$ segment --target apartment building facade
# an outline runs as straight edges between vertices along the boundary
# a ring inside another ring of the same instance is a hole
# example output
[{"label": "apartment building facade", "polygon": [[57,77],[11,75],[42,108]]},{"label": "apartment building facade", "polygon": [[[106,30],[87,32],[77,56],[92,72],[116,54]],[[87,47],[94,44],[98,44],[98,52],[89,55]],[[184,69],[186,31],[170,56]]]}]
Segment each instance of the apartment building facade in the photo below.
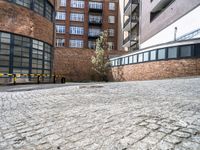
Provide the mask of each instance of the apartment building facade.
[{"label": "apartment building facade", "polygon": [[117,50],[118,23],[118,0],[59,0],[56,18],[56,47],[72,48],[85,49],[95,49],[96,40],[99,36],[102,31],[107,30],[108,32],[108,50]]},{"label": "apartment building facade", "polygon": [[136,80],[155,79],[159,79],[177,77],[193,76],[200,75],[200,26],[199,22],[200,12],[200,0],[148,0],[140,0],[140,9],[139,32],[139,48],[137,51],[118,57],[111,59],[112,67],[112,71],[113,79],[122,81],[125,80]]},{"label": "apartment building facade", "polygon": [[[29,74],[46,74],[51,75],[52,69],[52,64],[54,41],[54,20],[55,8],[54,10],[55,0],[28,0],[24,1],[8,0],[1,0],[0,3],[0,74],[26,74],[30,77]],[[1,75],[0,82],[11,79]],[[24,78],[29,80],[30,78]]]},{"label": "apartment building facade", "polygon": [[118,49],[122,49],[126,51],[133,51],[138,49],[139,47],[139,43],[138,39],[139,33],[139,6],[140,8],[139,2],[140,4],[139,0],[122,0],[121,2],[120,0],[119,14],[120,18],[118,27],[119,26],[118,30],[119,38],[118,36],[119,41],[118,45]]}]

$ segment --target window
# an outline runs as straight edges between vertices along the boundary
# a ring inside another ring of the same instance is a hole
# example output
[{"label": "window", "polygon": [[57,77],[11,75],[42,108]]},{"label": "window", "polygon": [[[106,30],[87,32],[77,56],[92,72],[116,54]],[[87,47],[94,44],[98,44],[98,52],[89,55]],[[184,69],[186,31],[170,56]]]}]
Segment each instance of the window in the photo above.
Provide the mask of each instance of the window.
[{"label": "window", "polygon": [[83,40],[70,40],[69,42],[69,46],[72,48],[83,48],[84,45]]},{"label": "window", "polygon": [[31,0],[16,0],[17,5],[18,4],[26,7],[29,8],[31,7]]},{"label": "window", "polygon": [[109,10],[115,10],[115,3],[109,3]]},{"label": "window", "polygon": [[34,3],[34,10],[41,15],[44,15],[44,0],[35,0]]},{"label": "window", "polygon": [[112,29],[110,29],[109,28],[108,33],[110,37],[114,37],[115,36],[115,32],[114,31],[116,30]]},{"label": "window", "polygon": [[93,28],[89,28],[89,30],[88,35],[92,37],[95,37],[100,35],[101,33],[101,29]]},{"label": "window", "polygon": [[65,26],[61,25],[56,25],[56,33],[65,33]]},{"label": "window", "polygon": [[66,13],[64,12],[57,12],[56,15],[56,19],[59,20],[65,20],[66,18]]},{"label": "window", "polygon": [[79,21],[83,22],[84,20],[84,14],[78,13],[71,13],[70,16],[70,21]]},{"label": "window", "polygon": [[190,46],[181,46],[180,49],[180,57],[187,57],[192,56],[192,47]]},{"label": "window", "polygon": [[177,47],[171,47],[173,48],[168,48],[168,57],[169,59],[176,58],[177,58]]},{"label": "window", "polygon": [[113,50],[114,48],[114,43],[112,42],[108,42],[108,50]]},{"label": "window", "polygon": [[149,52],[145,52],[144,55],[144,61],[149,61]]},{"label": "window", "polygon": [[102,16],[93,15],[89,15],[89,22],[92,23],[102,23]]},{"label": "window", "polygon": [[154,51],[150,51],[150,59],[151,61],[156,60],[156,50],[152,50]]},{"label": "window", "polygon": [[60,0],[60,6],[65,7],[66,5],[66,0]]},{"label": "window", "polygon": [[46,3],[46,6],[45,17],[50,20],[53,20],[53,10],[52,6],[48,3]]},{"label": "window", "polygon": [[108,19],[108,23],[115,23],[115,16],[109,16]]},{"label": "window", "polygon": [[94,9],[102,9],[103,7],[102,3],[98,2],[89,2],[89,8]]},{"label": "window", "polygon": [[166,58],[166,50],[164,49],[159,49],[158,52],[158,60],[161,60]]},{"label": "window", "polygon": [[129,64],[129,59],[128,61],[129,57],[125,57],[125,64]]},{"label": "window", "polygon": [[95,49],[96,47],[96,41],[88,41],[88,48],[91,49]]},{"label": "window", "polygon": [[65,41],[65,39],[56,39],[56,47],[64,47]]},{"label": "window", "polygon": [[138,61],[138,55],[134,55],[133,58],[133,63],[137,63]]},{"label": "window", "polygon": [[138,62],[143,62],[143,53],[142,53],[138,55]]},{"label": "window", "polygon": [[71,26],[70,29],[70,34],[83,35],[84,33],[84,28],[83,27],[79,27]]},{"label": "window", "polygon": [[130,64],[133,63],[133,56],[129,56],[129,62]]},{"label": "window", "polygon": [[71,0],[71,7],[76,8],[84,8],[85,7],[84,4],[84,0]]}]

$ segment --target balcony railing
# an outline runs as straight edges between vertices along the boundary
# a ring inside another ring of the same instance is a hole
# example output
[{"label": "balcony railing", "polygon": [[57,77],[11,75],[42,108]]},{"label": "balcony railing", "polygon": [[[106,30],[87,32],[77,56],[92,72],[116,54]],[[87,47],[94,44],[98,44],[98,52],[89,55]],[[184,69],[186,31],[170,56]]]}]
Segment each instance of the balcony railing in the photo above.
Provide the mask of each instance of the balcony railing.
[{"label": "balcony railing", "polygon": [[130,43],[135,41],[136,43],[138,38],[138,37],[133,35],[129,35],[126,39],[125,38],[123,42],[124,46],[127,42],[131,42]]},{"label": "balcony railing", "polygon": [[102,3],[94,2],[90,2],[89,5],[89,11],[96,12],[102,12],[103,10],[103,4]]},{"label": "balcony railing", "polygon": [[89,18],[89,25],[102,25],[102,18],[98,18],[93,17]]},{"label": "balcony railing", "polygon": [[126,5],[124,9],[124,12],[127,10],[130,4],[139,4],[139,0],[129,0],[129,1]]},{"label": "balcony railing", "polygon": [[137,17],[139,16],[132,16],[132,17],[126,20],[124,24],[124,28],[130,23],[137,23],[139,18]]},{"label": "balcony railing", "polygon": [[88,38],[90,38],[94,39],[99,38],[99,37],[101,33],[102,32],[96,31],[89,31],[88,36]]}]

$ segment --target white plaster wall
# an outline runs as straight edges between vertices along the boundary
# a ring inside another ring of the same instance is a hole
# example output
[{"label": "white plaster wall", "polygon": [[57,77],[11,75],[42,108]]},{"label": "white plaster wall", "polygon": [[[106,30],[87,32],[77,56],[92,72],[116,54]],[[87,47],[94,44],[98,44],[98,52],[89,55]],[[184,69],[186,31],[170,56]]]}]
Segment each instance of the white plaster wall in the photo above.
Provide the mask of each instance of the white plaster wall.
[{"label": "white plaster wall", "polygon": [[177,37],[179,37],[183,35],[193,31],[200,28],[200,19],[199,21],[200,15],[200,6],[198,6],[198,7],[188,13],[184,16],[177,20],[177,21],[170,25],[166,28],[155,35],[146,41],[142,43],[141,42],[140,48],[142,49],[151,46],[175,40],[174,39],[174,28],[176,27],[178,28],[177,33]]}]

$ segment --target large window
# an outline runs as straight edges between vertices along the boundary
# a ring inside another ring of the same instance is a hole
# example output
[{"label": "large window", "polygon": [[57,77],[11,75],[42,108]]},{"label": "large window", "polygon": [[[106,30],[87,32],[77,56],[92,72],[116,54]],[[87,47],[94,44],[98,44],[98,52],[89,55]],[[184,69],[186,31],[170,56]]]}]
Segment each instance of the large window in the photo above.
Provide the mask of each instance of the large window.
[{"label": "large window", "polygon": [[108,23],[115,23],[115,16],[109,16],[108,19]]},{"label": "large window", "polygon": [[70,34],[81,35],[85,34],[84,33],[84,28],[82,27],[71,26],[70,29]]},{"label": "large window", "polygon": [[108,50],[113,50],[114,48],[114,42],[108,42]]},{"label": "large window", "polygon": [[192,47],[190,46],[183,46],[181,47],[180,48],[180,57],[188,57],[192,56]]},{"label": "large window", "polygon": [[110,1],[109,6],[109,10],[115,10],[115,3],[111,3]]},{"label": "large window", "polygon": [[[47,18],[48,20],[53,21],[53,14],[54,12],[53,7],[50,2],[49,2],[46,0],[33,0],[35,1],[31,0],[9,0],[9,1],[17,4],[28,8]],[[30,6],[34,5],[33,6],[33,7]]]},{"label": "large window", "polygon": [[66,0],[60,0],[60,6],[65,7],[66,5]]},{"label": "large window", "polygon": [[102,9],[103,8],[103,4],[99,2],[89,2],[89,8],[94,9]]},{"label": "large window", "polygon": [[71,0],[71,7],[76,8],[84,8],[85,5],[84,0]]},{"label": "large window", "polygon": [[84,44],[83,40],[70,40],[69,43],[70,47],[73,48],[83,48]]},{"label": "large window", "polygon": [[59,33],[65,33],[65,26],[61,25],[56,25],[56,32]]},{"label": "large window", "polygon": [[33,39],[23,36],[8,33],[0,32],[0,73],[17,73],[26,74],[37,73],[41,73],[41,74],[45,72],[49,74],[51,72],[51,68],[52,58],[51,60],[52,52],[52,47],[46,43]]},{"label": "large window", "polygon": [[65,20],[66,18],[66,13],[64,12],[57,12],[56,15],[56,19],[59,20]]},{"label": "large window", "polygon": [[71,13],[70,16],[70,21],[78,21],[83,22],[84,20],[84,14],[80,13]]},{"label": "large window", "polygon": [[149,52],[145,52],[144,55],[144,61],[149,61]]},{"label": "large window", "polygon": [[56,47],[64,47],[65,41],[65,39],[59,38],[57,39],[56,40]]},{"label": "large window", "polygon": [[156,50],[152,50],[154,51],[150,51],[150,60],[152,61],[156,60]]},{"label": "large window", "polygon": [[166,50],[164,49],[159,49],[158,52],[158,60],[161,60],[166,58]]},{"label": "large window", "polygon": [[176,58],[177,58],[178,50],[177,52],[177,47],[170,47],[172,48],[168,48],[168,57],[169,59]]}]

